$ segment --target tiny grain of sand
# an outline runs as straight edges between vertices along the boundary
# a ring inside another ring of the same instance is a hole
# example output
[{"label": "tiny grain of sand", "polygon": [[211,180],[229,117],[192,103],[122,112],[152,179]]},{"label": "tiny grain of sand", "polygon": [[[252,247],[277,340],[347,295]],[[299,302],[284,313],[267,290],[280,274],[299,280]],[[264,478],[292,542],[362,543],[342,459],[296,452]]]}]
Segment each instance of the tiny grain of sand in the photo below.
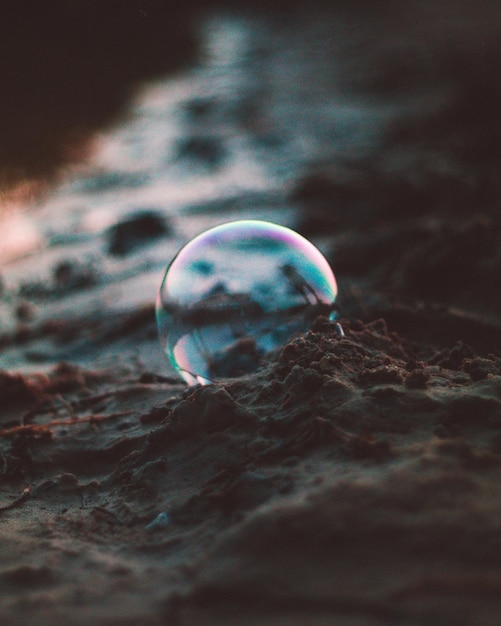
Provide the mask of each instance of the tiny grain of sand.
[{"label": "tiny grain of sand", "polygon": [[[362,33],[354,43],[337,50],[350,70],[346,90],[383,101],[419,101],[421,105],[388,123],[375,153],[334,155],[326,150],[335,135],[310,142],[307,160],[288,183],[285,204],[297,210],[295,228],[321,245],[338,276],[343,338],[325,318],[318,318],[306,335],[294,338],[256,373],[192,389],[168,373],[158,351],[152,300],[138,301],[123,312],[95,306],[114,272],[126,272],[130,246],[148,251],[151,241],[125,241],[122,256],[97,268],[71,262],[55,267],[51,289],[21,276],[19,286],[5,285],[2,307],[17,323],[3,321],[0,342],[4,367],[0,374],[0,623],[9,626],[160,626],[392,626],[491,626],[499,623],[501,608],[501,246],[499,115],[501,75],[496,44],[501,28],[497,3],[415,3],[338,9],[335,32]],[[264,131],[272,124],[259,107],[262,98],[286,109],[269,83],[252,73],[253,59],[276,72],[282,62],[282,98],[293,97],[284,67],[292,67],[276,41],[294,38],[292,61],[302,60],[304,76],[326,61],[321,55],[299,55],[316,22],[291,13],[274,40],[260,38],[236,70],[245,78],[246,114],[240,128],[253,128],[271,167],[283,157],[278,147],[292,127],[276,125],[275,141]],[[221,111],[220,129],[234,110],[199,102],[198,122],[204,129],[212,111]],[[315,119],[306,97],[302,132]],[[68,254],[76,243],[67,238],[57,248]],[[157,235],[168,247],[172,232],[166,229]],[[67,305],[72,298],[86,304],[77,312]],[[41,256],[23,262],[29,274]],[[329,84],[322,84],[322,98],[329,97]],[[249,206],[247,195],[234,207]],[[438,91],[440,103],[429,106]]]}]

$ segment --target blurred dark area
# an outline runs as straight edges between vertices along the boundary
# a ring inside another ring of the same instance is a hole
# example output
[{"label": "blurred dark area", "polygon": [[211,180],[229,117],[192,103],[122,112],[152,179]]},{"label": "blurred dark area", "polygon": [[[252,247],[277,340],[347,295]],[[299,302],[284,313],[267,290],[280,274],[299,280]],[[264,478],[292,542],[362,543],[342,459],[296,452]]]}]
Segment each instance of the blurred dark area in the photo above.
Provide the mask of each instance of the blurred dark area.
[{"label": "blurred dark area", "polygon": [[106,2],[75,0],[68,2],[64,0],[23,0],[3,4],[0,17],[0,76],[2,81],[0,107],[0,185],[6,187],[26,177],[49,176],[63,163],[80,158],[85,148],[89,132],[109,122],[119,111],[135,83],[177,69],[191,60],[195,54],[196,43],[192,25],[194,5],[178,0],[110,0]]},{"label": "blurred dark area", "polygon": [[[78,0],[24,0],[4,3],[0,18],[0,78],[2,85],[0,108],[0,188],[26,178],[50,175],[66,162],[82,158],[91,132],[109,122],[120,112],[136,83],[182,68],[193,60],[197,52],[196,21],[202,11],[234,10],[242,12],[274,12],[287,21],[292,13],[312,13],[332,9],[333,23],[346,12],[358,23],[349,55],[355,63],[346,87],[389,98],[447,83],[456,91],[454,105],[433,119],[424,118],[402,128],[395,128],[391,141],[408,142],[418,147],[424,144],[453,149],[466,162],[470,162],[487,187],[497,175],[496,166],[501,125],[498,113],[501,99],[499,50],[501,15],[494,0],[429,3],[382,0],[375,2],[317,1],[310,3],[280,0],[251,2],[206,0],[109,0],[105,2]],[[326,54],[326,65],[336,62]],[[463,28],[465,32],[458,37],[454,34]],[[427,17],[428,5],[434,8]]]},{"label": "blurred dark area", "polygon": [[120,112],[137,83],[178,70],[193,61],[197,52],[197,19],[207,10],[279,11],[304,8],[299,1],[275,0],[271,3],[259,0],[249,5],[240,1],[196,0],[188,2],[181,0],[71,0],[23,0],[4,3],[0,15],[0,75],[2,96],[0,102],[0,191],[28,178],[49,178],[63,164],[81,159],[85,155],[90,133],[112,121]]},{"label": "blurred dark area", "polygon": [[[374,43],[372,59],[350,84],[350,88],[367,95],[398,99],[404,94],[415,95],[417,102],[423,94],[444,93],[445,97],[435,108],[424,106],[412,116],[391,121],[377,155],[364,159],[349,159],[321,163],[300,181],[294,192],[294,199],[303,209],[300,230],[312,238],[330,232],[334,237],[330,261],[345,281],[378,293],[393,303],[411,302],[426,306],[454,307],[499,322],[501,308],[501,212],[499,208],[501,187],[501,5],[487,0],[479,3],[461,2],[453,6],[449,2],[413,4],[415,9],[388,17],[385,30]],[[501,345],[499,326],[494,334],[486,330],[486,345]],[[350,311],[349,293],[345,290],[340,307]],[[352,309],[358,313],[365,307],[358,302]]]}]

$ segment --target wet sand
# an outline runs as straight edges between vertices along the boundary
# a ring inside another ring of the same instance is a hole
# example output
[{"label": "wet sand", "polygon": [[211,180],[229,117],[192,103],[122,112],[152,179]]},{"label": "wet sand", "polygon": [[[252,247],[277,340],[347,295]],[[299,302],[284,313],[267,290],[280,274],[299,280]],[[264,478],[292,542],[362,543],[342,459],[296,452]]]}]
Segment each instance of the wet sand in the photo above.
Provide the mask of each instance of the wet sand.
[{"label": "wet sand", "polygon": [[[177,72],[138,87],[113,124],[95,124],[88,158],[62,169],[43,195],[17,209],[36,237],[29,256],[3,258],[0,342],[0,523],[1,527],[0,622],[6,624],[187,625],[315,625],[378,626],[389,624],[481,626],[497,623],[500,614],[501,334],[501,221],[499,209],[500,67],[496,57],[501,25],[497,4],[379,4],[272,13],[238,7],[209,12],[195,28],[199,57]],[[317,244],[329,260],[338,279],[342,338],[332,323],[319,317],[306,335],[294,339],[256,373],[190,389],[172,372],[158,344],[153,301],[166,264],[181,244],[207,226],[238,218],[260,217],[293,227]]]}]

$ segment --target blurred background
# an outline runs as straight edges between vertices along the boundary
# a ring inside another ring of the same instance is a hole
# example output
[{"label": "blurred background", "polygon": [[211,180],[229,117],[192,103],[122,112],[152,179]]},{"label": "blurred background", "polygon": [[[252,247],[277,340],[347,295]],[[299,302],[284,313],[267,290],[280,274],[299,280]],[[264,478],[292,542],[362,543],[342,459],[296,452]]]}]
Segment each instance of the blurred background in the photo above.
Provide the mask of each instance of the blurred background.
[{"label": "blurred background", "polygon": [[158,349],[152,314],[155,294],[167,264],[181,245],[204,228],[235,218],[262,218],[293,227],[314,241],[329,259],[340,284],[340,307],[346,316],[372,318],[382,314],[411,339],[430,320],[415,311],[448,311],[447,324],[428,331],[428,340],[466,338],[489,350],[498,346],[501,310],[501,238],[500,211],[501,5],[493,0],[285,2],[183,2],[179,0],[25,1],[5,4],[0,22],[0,289],[0,367],[39,370],[66,359],[87,365],[114,361],[166,369]]}]

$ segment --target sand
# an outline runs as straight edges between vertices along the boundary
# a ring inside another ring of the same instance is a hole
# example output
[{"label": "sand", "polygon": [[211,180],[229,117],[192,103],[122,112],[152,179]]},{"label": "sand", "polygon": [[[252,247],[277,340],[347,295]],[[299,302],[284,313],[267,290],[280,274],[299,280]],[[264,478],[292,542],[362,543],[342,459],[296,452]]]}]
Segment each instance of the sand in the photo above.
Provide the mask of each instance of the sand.
[{"label": "sand", "polygon": [[[173,213],[161,206],[138,206],[143,198],[158,198],[154,166],[146,182],[124,177],[120,160],[112,187],[102,151],[28,214],[60,230],[43,231],[43,249],[4,265],[0,364],[0,624],[10,625],[272,626],[497,625],[501,611],[501,251],[499,130],[500,70],[493,57],[501,23],[495,3],[484,2],[479,12],[470,3],[388,10],[378,5],[369,15],[378,37],[366,25],[367,11],[341,9],[304,20],[293,12],[285,25],[275,16],[238,14],[248,54],[235,71],[236,93],[246,97],[227,104],[224,85],[211,96],[221,110],[196,98],[201,70],[188,75],[192,91],[177,114],[220,138],[231,131],[257,142],[267,177],[256,178],[229,196],[231,155],[179,136],[172,162],[197,173],[199,204],[186,194]],[[295,337],[255,373],[201,387],[187,387],[168,366],[155,334],[154,298],[165,264],[181,242],[211,223],[249,216],[270,217],[295,228],[320,246],[337,274],[342,338],[333,323],[320,316],[306,335]],[[294,67],[293,80],[325,66],[324,51],[310,44],[319,31],[341,57],[345,82],[323,77],[313,98],[291,104],[296,91],[283,68]],[[365,121],[356,127],[366,141],[346,141],[326,110],[343,83],[360,115],[381,122],[376,138],[369,135]],[[70,205],[78,217],[114,203],[122,207],[101,230],[81,230],[63,219]],[[208,19],[213,32],[239,33],[232,19]],[[277,87],[255,72],[255,63],[280,79]],[[218,180],[214,198],[199,183],[207,180]],[[168,101],[158,85],[148,103]],[[290,123],[296,112],[304,111],[302,130]],[[312,140],[304,152],[290,153],[307,136]],[[128,122],[122,120],[112,132],[112,144]],[[268,119],[258,107],[261,97],[270,105]],[[274,45],[267,34],[281,22]],[[336,130],[342,151],[331,150]],[[283,45],[302,32],[294,47]],[[280,179],[280,191],[267,183]]]}]

